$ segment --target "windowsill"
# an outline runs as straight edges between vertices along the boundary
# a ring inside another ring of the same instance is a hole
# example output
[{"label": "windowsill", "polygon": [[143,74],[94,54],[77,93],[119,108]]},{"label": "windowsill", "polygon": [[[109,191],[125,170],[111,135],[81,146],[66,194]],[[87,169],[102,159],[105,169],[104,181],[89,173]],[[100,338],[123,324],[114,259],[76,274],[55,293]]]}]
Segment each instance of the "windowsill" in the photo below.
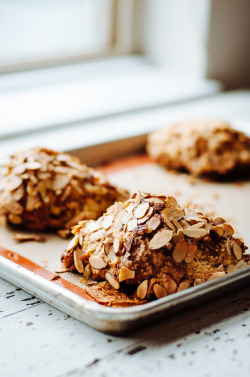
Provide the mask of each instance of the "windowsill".
[{"label": "windowsill", "polygon": [[72,129],[73,125],[78,125],[105,117],[128,113],[194,99],[217,93],[221,88],[219,82],[195,78],[175,72],[168,72],[149,63],[143,58],[137,56],[114,58],[105,60],[62,67],[4,75],[0,76],[0,117],[1,121],[0,136],[7,138],[17,135],[25,135],[29,138],[31,133],[59,128],[61,133],[62,127]]}]

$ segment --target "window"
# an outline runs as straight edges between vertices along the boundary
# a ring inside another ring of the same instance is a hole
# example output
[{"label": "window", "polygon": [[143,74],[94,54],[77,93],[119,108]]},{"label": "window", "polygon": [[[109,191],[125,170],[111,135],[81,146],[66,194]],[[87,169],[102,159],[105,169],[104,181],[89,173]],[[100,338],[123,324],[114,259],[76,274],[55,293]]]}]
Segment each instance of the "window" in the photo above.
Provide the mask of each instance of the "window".
[{"label": "window", "polygon": [[121,29],[125,24],[129,27],[132,10],[133,1],[129,0],[15,0],[0,0],[0,72],[7,72],[53,65],[82,61],[87,58],[108,56],[128,51],[128,44],[129,33],[121,33]]}]

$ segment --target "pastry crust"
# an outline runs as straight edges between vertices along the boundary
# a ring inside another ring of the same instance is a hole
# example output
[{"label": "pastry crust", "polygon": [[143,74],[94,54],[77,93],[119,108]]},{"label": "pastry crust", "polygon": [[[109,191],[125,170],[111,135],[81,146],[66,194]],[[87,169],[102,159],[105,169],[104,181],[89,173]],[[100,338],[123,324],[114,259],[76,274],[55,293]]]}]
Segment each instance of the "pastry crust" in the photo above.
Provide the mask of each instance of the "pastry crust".
[{"label": "pastry crust", "polygon": [[116,203],[109,208],[105,214],[96,221],[83,221],[73,228],[74,237],[63,254],[61,259],[67,269],[71,271],[75,269],[87,278],[98,280],[106,280],[116,290],[133,287],[137,298],[142,300],[154,297],[159,298],[224,275],[236,269],[246,267],[250,257],[243,255],[246,248],[241,240],[233,237],[234,229],[221,218],[208,218],[200,208],[181,208],[172,196],[144,194],[139,192],[124,203]]},{"label": "pastry crust", "polygon": [[147,151],[152,159],[170,169],[184,169],[194,175],[219,175],[223,176],[237,172],[239,170],[250,171],[250,138],[243,133],[232,128],[229,123],[218,120],[188,120],[175,123],[164,129],[154,132],[148,136]]},{"label": "pastry crust", "polygon": [[128,196],[128,192],[110,184],[102,174],[95,170],[86,166],[77,158],[65,153],[57,152],[43,148],[36,148],[23,152],[19,152],[11,156],[8,163],[0,167],[0,177],[1,181],[0,196],[0,213],[2,222],[6,221],[25,228],[34,230],[55,229],[74,226],[78,221],[85,219],[97,219],[115,200],[125,200]]}]

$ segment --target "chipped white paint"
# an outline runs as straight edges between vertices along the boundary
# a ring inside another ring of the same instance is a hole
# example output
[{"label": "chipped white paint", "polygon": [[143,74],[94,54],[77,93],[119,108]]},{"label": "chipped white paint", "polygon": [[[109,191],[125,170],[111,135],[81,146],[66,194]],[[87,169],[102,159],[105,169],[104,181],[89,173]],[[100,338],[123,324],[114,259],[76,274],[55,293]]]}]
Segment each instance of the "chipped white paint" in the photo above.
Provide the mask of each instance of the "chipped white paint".
[{"label": "chipped white paint", "polygon": [[250,345],[250,288],[188,312],[162,321],[120,337],[115,337],[98,332],[35,298],[5,281],[0,279],[1,294],[0,305],[0,360],[1,376],[35,376],[66,377],[87,376],[96,377],[115,376],[119,377],[132,375],[141,376],[163,375],[184,377],[189,376],[195,377],[224,376],[230,377],[238,375],[244,377],[249,375],[250,365],[249,353]]}]

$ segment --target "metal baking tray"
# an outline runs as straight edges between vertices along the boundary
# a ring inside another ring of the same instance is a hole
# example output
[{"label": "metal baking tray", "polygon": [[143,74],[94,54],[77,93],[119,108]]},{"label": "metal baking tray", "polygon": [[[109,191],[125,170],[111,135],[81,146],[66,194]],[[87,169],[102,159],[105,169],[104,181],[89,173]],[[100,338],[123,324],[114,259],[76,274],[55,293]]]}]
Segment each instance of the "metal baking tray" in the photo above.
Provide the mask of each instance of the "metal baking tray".
[{"label": "metal baking tray", "polygon": [[[13,230],[0,230],[5,233],[0,234],[2,247],[0,247],[0,277],[8,281],[90,326],[100,331],[112,334],[120,334],[149,323],[153,323],[156,319],[169,317],[175,313],[180,313],[201,304],[225,295],[250,283],[250,266],[219,278],[143,305],[124,308],[108,307],[98,304],[86,294],[83,286],[76,275],[68,273],[59,277],[53,272],[54,264],[68,242],[64,240],[59,240],[54,236],[48,235],[49,242],[46,242],[44,246],[33,243],[17,245],[13,242]],[[216,202],[219,211],[224,211],[226,217],[231,214],[236,220],[236,226],[244,231],[242,235],[246,244],[249,237],[248,230],[248,222],[249,206],[248,199],[250,183],[209,183],[198,181],[196,185],[190,185],[188,176],[170,174],[163,169],[148,161],[146,157],[137,154],[143,153],[145,148],[146,135],[140,135],[135,137],[111,142],[73,151],[71,153],[78,156],[86,163],[93,166],[114,161],[103,169],[116,183],[123,183],[132,180],[131,189],[144,184],[148,190],[152,190],[152,184],[157,185],[162,193],[162,187],[171,194],[176,195],[181,191],[186,200],[193,199],[205,198],[205,206],[212,202]],[[45,256],[51,260],[50,268],[46,268],[46,263],[41,259]],[[155,179],[146,179],[148,174],[153,174],[155,170]],[[233,192],[241,194],[235,196],[236,203],[232,197]],[[224,204],[231,198],[230,207]],[[167,181],[163,183],[166,175]]]}]

